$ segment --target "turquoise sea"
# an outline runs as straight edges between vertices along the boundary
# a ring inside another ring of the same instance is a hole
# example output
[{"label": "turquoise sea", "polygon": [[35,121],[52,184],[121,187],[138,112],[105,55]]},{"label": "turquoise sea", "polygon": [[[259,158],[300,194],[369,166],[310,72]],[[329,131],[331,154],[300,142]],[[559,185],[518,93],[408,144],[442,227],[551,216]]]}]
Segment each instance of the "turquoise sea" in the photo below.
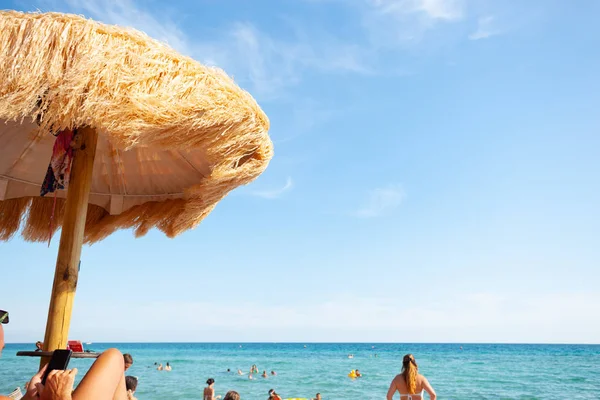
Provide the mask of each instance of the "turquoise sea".
[{"label": "turquoise sea", "polygon": [[[191,343],[105,343],[87,345],[90,349],[98,351],[111,347],[133,354],[134,364],[127,374],[138,376],[140,381],[136,395],[140,400],[201,399],[206,378],[215,378],[216,393],[223,395],[230,389],[238,391],[244,400],[267,399],[268,389],[273,388],[285,398],[311,398],[319,391],[325,400],[357,400],[384,399],[390,380],[399,372],[402,356],[409,352],[414,354],[422,372],[436,389],[439,399],[600,399],[600,345],[521,345],[475,344],[459,344],[333,344]],[[14,356],[18,350],[32,350],[32,345],[8,344],[0,361],[0,393],[6,393],[25,382],[36,371],[37,359]],[[277,375],[264,379],[259,376],[252,381],[235,373],[239,367],[247,374],[252,364],[257,364],[261,372],[275,370]],[[70,367],[77,367],[82,375],[92,362],[88,360],[72,360]],[[172,364],[173,372],[155,371],[154,362]],[[363,375],[362,379],[352,380],[347,377],[351,369],[359,369]],[[348,359],[348,354],[354,354],[354,359]]]}]

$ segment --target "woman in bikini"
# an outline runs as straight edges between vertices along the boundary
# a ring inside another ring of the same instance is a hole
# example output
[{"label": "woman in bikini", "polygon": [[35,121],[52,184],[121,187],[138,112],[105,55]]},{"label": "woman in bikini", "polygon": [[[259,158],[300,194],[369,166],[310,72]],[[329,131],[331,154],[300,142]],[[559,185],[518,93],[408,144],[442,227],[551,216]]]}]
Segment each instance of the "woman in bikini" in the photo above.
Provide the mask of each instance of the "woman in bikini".
[{"label": "woman in bikini", "polygon": [[400,392],[400,400],[423,400],[423,391],[427,392],[431,400],[435,400],[437,396],[434,390],[424,376],[418,373],[418,366],[413,355],[412,354],[408,354],[403,357],[402,370],[400,374],[395,377],[392,381],[387,394],[387,400],[392,400],[395,393]]},{"label": "woman in bikini", "polygon": [[217,400],[221,398],[221,396],[216,396],[215,398],[214,392],[215,394],[214,386],[214,382],[215,382],[213,378],[209,378],[206,383],[208,386],[204,389],[203,396],[203,400]]}]

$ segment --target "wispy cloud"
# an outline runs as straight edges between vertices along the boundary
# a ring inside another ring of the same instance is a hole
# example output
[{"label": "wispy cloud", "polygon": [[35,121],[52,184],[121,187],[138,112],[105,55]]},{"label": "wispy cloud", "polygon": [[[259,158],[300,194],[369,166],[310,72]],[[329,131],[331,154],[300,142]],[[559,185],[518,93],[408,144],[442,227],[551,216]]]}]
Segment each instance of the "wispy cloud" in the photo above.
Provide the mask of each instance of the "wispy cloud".
[{"label": "wispy cloud", "polygon": [[[200,41],[181,28],[187,17],[170,9],[168,4],[159,9],[151,9],[141,0],[39,0],[51,4],[53,8],[83,14],[106,23],[133,27],[206,64],[220,67],[235,78],[238,83],[261,101],[279,100],[302,81],[309,73],[371,75],[380,73],[390,66],[379,61],[390,51],[397,52],[399,45],[419,42],[426,32],[438,26],[463,20],[466,14],[466,0],[365,0],[354,3],[339,1],[338,7],[354,7],[358,12],[358,22],[362,21],[363,29],[358,29],[353,39],[337,36],[326,30],[307,29],[305,25],[290,22],[284,35],[275,36],[249,22],[240,21],[219,27]],[[478,30],[469,37],[474,40],[489,37],[499,32],[492,27],[493,17],[480,18]]]},{"label": "wispy cloud", "polygon": [[435,20],[445,20],[450,21],[460,19],[464,16],[465,0],[370,0],[370,4],[383,14],[391,15],[399,17],[417,13],[422,14],[426,17]]},{"label": "wispy cloud", "polygon": [[105,23],[118,25],[126,27],[133,27],[144,32],[153,38],[163,42],[186,55],[191,55],[191,50],[187,36],[177,25],[177,24],[165,16],[159,17],[139,6],[135,1],[129,0],[109,1],[111,0],[65,0],[66,4],[71,7],[74,12],[83,13],[87,16]]},{"label": "wispy cloud", "polygon": [[426,33],[444,23],[454,23],[463,19],[466,12],[466,4],[464,0],[369,0],[367,8],[364,13],[364,26],[369,37],[374,46],[381,46],[394,49],[400,46],[412,45],[421,42]]},{"label": "wispy cloud", "polygon": [[285,193],[293,189],[293,181],[291,177],[288,177],[284,186],[277,188],[271,189],[255,190],[249,193],[254,196],[259,197],[266,199],[275,199],[281,197]]},{"label": "wispy cloud", "polygon": [[390,212],[399,206],[405,197],[405,193],[399,185],[389,185],[389,186],[372,190],[366,204],[356,212],[356,216],[363,218],[372,218],[384,215]]},{"label": "wispy cloud", "polygon": [[[191,39],[168,14],[158,15],[134,0],[125,0],[117,2],[109,0],[65,0],[62,4],[68,6],[70,12],[82,13],[101,22],[136,28],[143,31],[153,38],[164,42],[179,51],[209,65],[221,67],[234,77],[242,85],[262,100],[271,100],[279,98],[285,90],[298,84],[307,70],[334,73],[346,72],[351,73],[368,74],[374,70],[369,66],[370,58],[366,51],[352,43],[340,40],[324,32],[312,33],[296,28],[291,38],[283,39],[270,35],[248,22],[236,22],[220,28],[216,37],[202,40]],[[49,0],[54,7],[60,3],[56,0]]]},{"label": "wispy cloud", "polygon": [[[274,37],[260,30],[251,23],[235,23],[226,29],[220,39],[200,48],[204,53],[197,56],[212,59],[216,65],[233,74],[235,78],[263,100],[269,100],[277,98],[288,88],[298,84],[307,70],[329,73],[338,73],[342,72],[368,74],[372,72],[362,49],[352,44],[345,43],[325,35],[318,40],[299,32],[294,38],[285,40]],[[206,54],[207,50],[216,50],[216,54]]]},{"label": "wispy cloud", "polygon": [[482,17],[478,19],[477,27],[476,31],[469,35],[469,40],[477,40],[489,38],[489,37],[500,34],[502,32],[498,28],[494,26],[495,17],[491,16],[485,16],[487,17]]}]

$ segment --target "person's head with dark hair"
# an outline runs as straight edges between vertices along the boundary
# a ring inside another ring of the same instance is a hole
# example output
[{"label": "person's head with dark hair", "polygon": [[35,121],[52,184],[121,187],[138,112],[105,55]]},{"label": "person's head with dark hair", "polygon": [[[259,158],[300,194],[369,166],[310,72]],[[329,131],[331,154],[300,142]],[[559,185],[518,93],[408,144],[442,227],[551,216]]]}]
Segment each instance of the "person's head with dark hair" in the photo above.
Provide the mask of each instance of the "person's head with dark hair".
[{"label": "person's head with dark hair", "polygon": [[317,393],[315,399],[316,400],[322,400],[321,395],[320,393]]},{"label": "person's head with dark hair", "polygon": [[133,364],[133,359],[131,355],[131,354],[127,354],[129,353],[123,355],[124,363],[124,370],[127,371]]},{"label": "person's head with dark hair", "polygon": [[235,391],[228,391],[223,399],[224,400],[240,400],[240,395]]},{"label": "person's head with dark hair", "polygon": [[215,381],[213,378],[209,378],[206,382],[206,383],[209,387],[213,385]]},{"label": "person's head with dark hair", "polygon": [[126,376],[125,378],[126,388],[127,390],[132,392],[133,394],[137,390],[138,380],[138,378],[133,376]]},{"label": "person's head with dark hair", "polygon": [[35,345],[36,345],[36,351],[41,351],[43,348],[43,342],[39,341],[37,341]]}]

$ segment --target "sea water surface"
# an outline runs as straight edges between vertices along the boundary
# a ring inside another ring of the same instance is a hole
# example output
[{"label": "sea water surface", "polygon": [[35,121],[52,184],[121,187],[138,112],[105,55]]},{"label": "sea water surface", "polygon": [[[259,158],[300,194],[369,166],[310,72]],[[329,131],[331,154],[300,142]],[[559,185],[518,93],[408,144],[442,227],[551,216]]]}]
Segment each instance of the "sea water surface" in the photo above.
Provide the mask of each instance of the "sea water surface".
[{"label": "sea water surface", "polygon": [[[136,396],[139,400],[202,399],[202,390],[208,378],[215,378],[216,394],[224,395],[228,390],[238,390],[243,400],[267,399],[269,389],[273,388],[285,398],[312,398],[319,391],[325,400],[357,400],[384,399],[391,379],[400,371],[402,355],[413,352],[422,372],[437,391],[439,399],[600,399],[600,345],[511,345],[489,344],[396,344],[365,343],[361,344],[290,343],[280,344],[246,343],[94,343],[86,347],[96,351],[114,347],[133,356],[134,364],[127,374],[139,377],[139,384]],[[7,393],[20,386],[35,373],[39,359],[14,356],[18,350],[32,350],[33,344],[8,344],[0,360],[0,393]],[[247,374],[252,364],[256,364],[261,372],[274,370],[278,374],[265,379],[255,375],[255,380],[249,380]],[[91,364],[91,360],[73,359],[69,367],[78,367],[81,377]],[[174,369],[170,372],[157,371],[153,363],[170,363]],[[347,375],[353,369],[359,369],[364,377],[352,381]],[[243,369],[245,376],[237,375],[237,369]]]}]

